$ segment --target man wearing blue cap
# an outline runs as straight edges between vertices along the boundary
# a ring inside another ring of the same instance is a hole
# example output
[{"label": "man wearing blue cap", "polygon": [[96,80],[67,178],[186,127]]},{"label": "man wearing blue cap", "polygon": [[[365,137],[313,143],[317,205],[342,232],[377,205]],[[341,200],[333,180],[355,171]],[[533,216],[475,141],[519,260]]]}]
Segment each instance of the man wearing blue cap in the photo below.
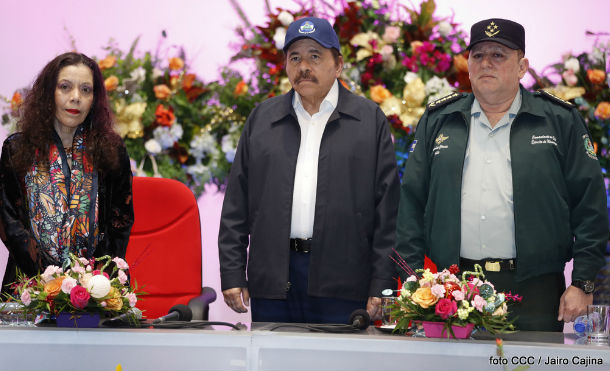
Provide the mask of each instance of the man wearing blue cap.
[{"label": "man wearing blue cap", "polygon": [[399,196],[399,184],[392,142],[386,117],[375,103],[353,94],[337,82],[344,65],[337,36],[327,20],[310,17],[297,20],[288,27],[283,50],[286,58],[286,71],[293,90],[282,96],[272,98],[257,106],[250,115],[242,133],[224,199],[219,237],[221,284],[225,301],[235,312],[245,312],[251,298],[252,320],[258,322],[346,323],[354,310],[366,308],[372,318],[379,317],[381,290],[393,287],[393,264],[389,256],[394,245],[396,215]]},{"label": "man wearing blue cap", "polygon": [[[486,277],[500,290],[523,296],[522,302],[508,308],[517,316],[516,327],[521,330],[562,331],[563,324],[586,312],[587,305],[592,303],[592,281],[603,264],[603,254],[608,237],[608,220],[605,191],[600,168],[586,125],[573,105],[542,91],[534,93],[525,90],[519,82],[530,66],[525,57],[525,32],[521,25],[513,21],[493,18],[472,25],[468,65],[473,94],[454,94],[431,103],[419,122],[403,180],[397,226],[397,249],[413,268],[422,267],[425,252],[441,269],[457,263],[462,270],[471,270],[476,263],[483,266]],[[572,285],[566,289],[563,274],[565,263],[573,258]]]}]

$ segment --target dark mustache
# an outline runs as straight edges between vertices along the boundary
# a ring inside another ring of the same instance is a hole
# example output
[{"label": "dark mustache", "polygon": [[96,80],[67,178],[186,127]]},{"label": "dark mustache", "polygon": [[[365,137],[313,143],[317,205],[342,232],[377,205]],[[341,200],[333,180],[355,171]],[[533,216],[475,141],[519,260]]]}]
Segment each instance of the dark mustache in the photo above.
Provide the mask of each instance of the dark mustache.
[{"label": "dark mustache", "polygon": [[302,80],[309,80],[315,83],[319,82],[318,81],[314,76],[313,77],[309,71],[304,71],[306,72],[301,72],[296,80],[296,83],[298,83]]}]

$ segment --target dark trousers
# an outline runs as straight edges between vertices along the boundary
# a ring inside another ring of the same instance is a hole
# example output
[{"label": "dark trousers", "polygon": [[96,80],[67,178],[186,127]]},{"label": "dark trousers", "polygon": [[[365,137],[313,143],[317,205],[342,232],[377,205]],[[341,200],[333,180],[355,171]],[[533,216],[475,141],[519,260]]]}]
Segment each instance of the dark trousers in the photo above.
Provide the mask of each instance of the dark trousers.
[{"label": "dark trousers", "polygon": [[[509,319],[517,317],[514,323],[517,330],[526,331],[542,331],[559,332],[563,331],[563,322],[557,321],[560,299],[565,289],[565,278],[563,272],[547,274],[517,282],[515,271],[488,272],[484,270],[485,278],[493,284],[496,291],[517,294],[523,297],[522,302],[508,302]],[[466,270],[473,271],[473,267],[466,266],[460,268],[462,272]]]},{"label": "dark trousers", "polygon": [[290,255],[289,276],[290,285],[286,299],[273,299],[251,298],[251,313],[253,322],[275,322],[298,323],[348,323],[350,315],[355,309],[366,309],[366,301],[354,301],[331,298],[309,296],[307,292],[308,284],[308,277],[310,254],[292,251]]}]

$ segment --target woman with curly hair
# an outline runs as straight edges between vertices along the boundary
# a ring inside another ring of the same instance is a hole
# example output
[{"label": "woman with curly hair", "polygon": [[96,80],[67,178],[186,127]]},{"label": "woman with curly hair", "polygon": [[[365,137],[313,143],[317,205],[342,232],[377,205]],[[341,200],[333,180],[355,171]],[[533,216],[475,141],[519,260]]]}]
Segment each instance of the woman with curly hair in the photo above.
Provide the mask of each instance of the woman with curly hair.
[{"label": "woman with curly hair", "polygon": [[124,258],[134,216],[133,212],[130,161],[121,138],[112,130],[113,117],[110,109],[102,75],[97,63],[83,54],[65,53],[50,61],[39,74],[21,107],[18,132],[5,139],[0,160],[0,235],[9,252],[8,263],[3,281],[4,286],[15,280],[16,267],[31,277],[50,265],[64,266],[70,253],[87,258],[109,255]]}]

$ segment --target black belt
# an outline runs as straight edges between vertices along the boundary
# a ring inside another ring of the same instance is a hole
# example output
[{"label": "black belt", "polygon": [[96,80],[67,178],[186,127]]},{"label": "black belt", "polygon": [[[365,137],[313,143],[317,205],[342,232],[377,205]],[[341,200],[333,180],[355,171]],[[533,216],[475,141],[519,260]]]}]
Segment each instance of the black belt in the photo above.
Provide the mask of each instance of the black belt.
[{"label": "black belt", "polygon": [[311,238],[307,239],[301,239],[295,238],[297,239],[290,239],[290,249],[293,251],[305,253],[309,253],[311,251],[312,245],[312,240]]},{"label": "black belt", "polygon": [[485,271],[492,272],[508,271],[512,271],[516,270],[516,259],[494,259],[490,258],[479,260],[473,260],[464,258],[460,258],[460,267],[474,267],[475,264],[479,264]]}]

